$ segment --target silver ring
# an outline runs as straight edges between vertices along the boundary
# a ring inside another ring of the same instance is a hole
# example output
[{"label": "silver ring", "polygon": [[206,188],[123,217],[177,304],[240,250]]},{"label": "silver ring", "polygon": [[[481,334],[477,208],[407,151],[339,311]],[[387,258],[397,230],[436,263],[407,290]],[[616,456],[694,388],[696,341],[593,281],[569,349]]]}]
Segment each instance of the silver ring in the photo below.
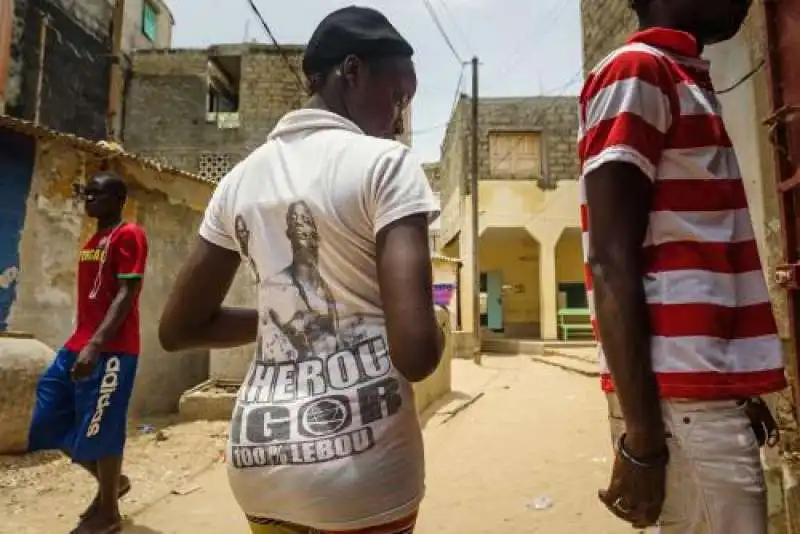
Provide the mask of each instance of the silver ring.
[{"label": "silver ring", "polygon": [[622,498],[620,497],[614,501],[612,505],[615,509],[624,514],[627,514],[631,512],[631,510],[627,508],[626,508],[621,504],[622,502]]}]

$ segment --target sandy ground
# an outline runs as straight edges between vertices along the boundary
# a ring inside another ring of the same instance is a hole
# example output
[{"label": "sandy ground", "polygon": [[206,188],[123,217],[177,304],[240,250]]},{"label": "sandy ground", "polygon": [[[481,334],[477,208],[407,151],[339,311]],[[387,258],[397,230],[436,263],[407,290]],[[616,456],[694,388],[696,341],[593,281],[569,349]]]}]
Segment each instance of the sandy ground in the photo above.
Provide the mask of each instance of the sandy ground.
[{"label": "sandy ground", "polygon": [[[454,361],[454,393],[425,417],[427,469],[427,493],[416,534],[546,533],[551,534],[621,534],[633,531],[610,516],[596,500],[596,490],[606,483],[610,465],[610,445],[605,417],[605,406],[597,380],[531,361],[525,357],[486,357],[481,368],[468,361]],[[197,423],[166,428],[167,441],[157,441],[152,433],[135,437],[127,464],[137,486],[123,507],[130,517],[126,534],[205,534],[248,531],[227,487],[224,465],[218,463],[224,426]],[[7,463],[0,463],[0,503],[13,502],[0,505],[0,532],[57,534],[70,531],[76,513],[92,491],[84,476],[60,461],[10,469]]]},{"label": "sandy ground", "polygon": [[[226,424],[218,422],[202,422],[178,424],[172,418],[131,423],[124,470],[133,482],[133,490],[122,502],[122,514],[132,515],[163,499],[174,491],[187,491],[196,476],[222,460],[225,441]],[[58,453],[38,453],[22,457],[0,456],[0,534],[59,534],[69,532],[76,524],[78,514],[83,511],[95,494],[96,486],[91,477]]]}]

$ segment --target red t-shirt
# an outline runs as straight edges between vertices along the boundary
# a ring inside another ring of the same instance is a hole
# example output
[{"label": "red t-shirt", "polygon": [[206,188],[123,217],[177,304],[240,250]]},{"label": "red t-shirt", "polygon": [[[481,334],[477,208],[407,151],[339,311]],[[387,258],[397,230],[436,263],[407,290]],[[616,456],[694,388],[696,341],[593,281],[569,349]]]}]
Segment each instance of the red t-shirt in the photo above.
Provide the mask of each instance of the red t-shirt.
[{"label": "red t-shirt", "polygon": [[[88,242],[79,253],[77,323],[75,332],[65,345],[66,349],[77,352],[83,349],[91,339],[102,322],[120,288],[119,279],[143,278],[148,249],[145,231],[136,224],[124,223],[113,229],[100,230]],[[124,319],[114,336],[102,347],[102,351],[137,355],[140,349],[139,298],[137,294],[131,310]]]}]

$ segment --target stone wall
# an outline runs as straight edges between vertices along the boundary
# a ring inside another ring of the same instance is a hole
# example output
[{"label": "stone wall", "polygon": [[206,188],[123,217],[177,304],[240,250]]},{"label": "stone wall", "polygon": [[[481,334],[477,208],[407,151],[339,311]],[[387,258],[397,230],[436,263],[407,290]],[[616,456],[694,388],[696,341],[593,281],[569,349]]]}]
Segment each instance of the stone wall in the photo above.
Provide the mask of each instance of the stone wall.
[{"label": "stone wall", "polygon": [[[304,89],[274,47],[255,44],[213,47],[208,49],[141,50],[132,55],[132,70],[126,102],[124,137],[126,149],[146,154],[177,167],[197,173],[201,173],[201,159],[218,157],[233,165],[263,143],[268,133],[285,113],[302,105],[307,96]],[[210,57],[224,57],[226,61],[240,61],[238,127],[220,127],[217,123],[207,121],[207,65]],[[302,55],[302,47],[282,47],[298,71]]]},{"label": "stone wall", "polygon": [[628,6],[628,0],[581,0],[581,18],[583,34],[583,53],[584,71],[588,72],[604,57],[623,42],[636,28],[637,24],[635,14]]},{"label": "stone wall", "polygon": [[[494,131],[541,131],[544,174],[538,185],[544,189],[552,189],[561,180],[577,180],[579,174],[576,143],[578,120],[578,105],[576,97],[527,97],[523,98],[493,98],[481,99],[479,109],[479,180],[490,180],[489,134]],[[470,120],[470,99],[462,96],[449,123],[442,148],[442,157],[438,172],[438,184],[441,194],[443,208],[447,213],[443,213],[443,240],[448,243],[453,237],[451,230],[453,217],[460,219],[459,215],[449,213],[454,198],[469,192],[471,127]]]},{"label": "stone wall", "polygon": [[[92,139],[103,139],[106,135],[106,115],[108,99],[111,9],[107,3],[87,0],[14,0],[14,18],[6,110],[9,115],[33,120],[39,108],[41,123],[51,128],[80,135]],[[47,25],[43,64],[41,101],[37,94],[40,66],[40,31],[44,19]]]}]

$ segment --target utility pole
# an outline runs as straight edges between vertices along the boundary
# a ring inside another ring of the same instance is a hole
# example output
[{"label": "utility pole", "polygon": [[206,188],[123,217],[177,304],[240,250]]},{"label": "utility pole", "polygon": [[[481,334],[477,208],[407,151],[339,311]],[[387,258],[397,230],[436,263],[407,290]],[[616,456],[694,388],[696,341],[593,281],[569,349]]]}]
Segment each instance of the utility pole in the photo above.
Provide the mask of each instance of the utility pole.
[{"label": "utility pole", "polygon": [[125,8],[125,0],[116,0],[114,7],[112,27],[110,78],[107,118],[108,137],[112,140],[119,142],[120,138],[119,126],[121,125],[120,115],[122,106],[121,102],[123,97],[122,44]]},{"label": "utility pole", "polygon": [[478,74],[479,62],[477,57],[472,57],[472,90],[471,113],[471,166],[470,183],[472,222],[472,253],[473,299],[473,324],[475,345],[473,359],[479,366],[481,362],[481,338],[480,301],[481,293],[479,255],[479,187],[479,119],[479,79]]}]

